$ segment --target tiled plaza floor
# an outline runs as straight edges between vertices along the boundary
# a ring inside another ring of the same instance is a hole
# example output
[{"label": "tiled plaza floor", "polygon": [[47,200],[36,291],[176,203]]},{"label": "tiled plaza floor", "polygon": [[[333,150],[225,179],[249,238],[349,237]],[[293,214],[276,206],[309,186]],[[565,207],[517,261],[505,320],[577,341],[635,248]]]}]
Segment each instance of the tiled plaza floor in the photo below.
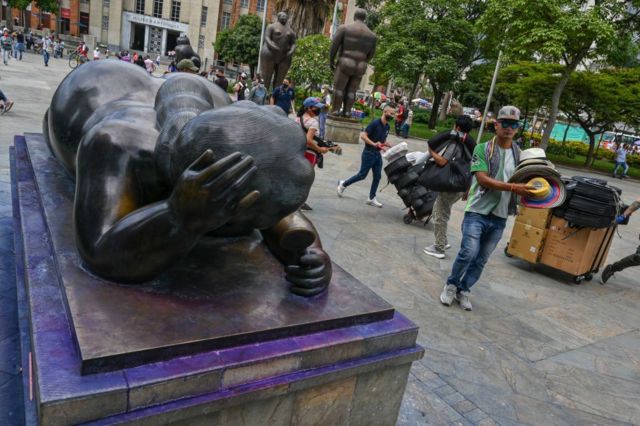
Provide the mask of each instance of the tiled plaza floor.
[{"label": "tiled plaza floor", "polygon": [[[423,255],[422,248],[434,241],[432,225],[404,225],[401,201],[391,186],[384,189],[378,198],[384,205],[381,210],[364,205],[370,180],[351,186],[340,200],[335,193],[336,179],[349,177],[358,170],[361,146],[344,146],[344,156],[326,156],[324,170],[318,170],[309,203],[315,209],[308,214],[320,232],[325,247],[335,262],[380,294],[420,326],[419,343],[426,348],[425,357],[412,368],[398,423],[402,425],[442,424],[516,425],[521,424],[640,424],[640,269],[630,269],[616,275],[605,287],[594,280],[577,286],[567,277],[552,270],[505,257],[502,251],[509,237],[512,218],[503,239],[472,293],[474,312],[464,312],[456,306],[445,308],[437,299],[459,244],[463,205],[459,202],[454,208],[449,231],[452,248],[443,261]],[[20,372],[17,334],[13,262],[8,148],[14,134],[41,131],[41,119],[58,83],[69,70],[66,62],[53,60],[47,69],[39,56],[28,54],[23,62],[11,61],[9,66],[0,65],[0,88],[17,102],[11,112],[0,117],[0,425],[22,424]],[[634,251],[639,242],[640,220],[637,216],[615,239],[608,259],[615,260]],[[627,201],[640,197],[640,183],[628,181],[616,181]],[[424,149],[424,141],[409,140],[412,149]],[[575,171],[563,169],[563,173],[574,176]]]}]

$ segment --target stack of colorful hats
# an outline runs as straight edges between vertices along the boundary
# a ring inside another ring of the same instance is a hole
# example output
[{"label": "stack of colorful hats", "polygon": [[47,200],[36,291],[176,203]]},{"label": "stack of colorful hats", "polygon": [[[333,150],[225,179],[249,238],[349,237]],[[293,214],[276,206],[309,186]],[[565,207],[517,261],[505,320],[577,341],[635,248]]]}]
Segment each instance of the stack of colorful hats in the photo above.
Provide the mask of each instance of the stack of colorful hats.
[{"label": "stack of colorful hats", "polygon": [[521,151],[520,160],[516,169],[509,182],[514,183],[524,183],[531,187],[532,196],[528,197],[521,197],[520,201],[522,205],[534,208],[552,208],[557,207],[563,204],[567,196],[565,187],[560,174],[556,169],[553,163],[546,158],[545,151],[539,148],[532,148]]}]

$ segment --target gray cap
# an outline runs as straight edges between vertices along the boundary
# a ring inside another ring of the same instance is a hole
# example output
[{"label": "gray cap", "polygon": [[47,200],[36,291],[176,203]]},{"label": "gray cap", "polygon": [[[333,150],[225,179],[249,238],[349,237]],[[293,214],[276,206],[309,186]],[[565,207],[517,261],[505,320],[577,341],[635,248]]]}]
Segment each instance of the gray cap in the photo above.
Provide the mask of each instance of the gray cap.
[{"label": "gray cap", "polygon": [[513,106],[505,106],[500,109],[498,113],[497,120],[505,119],[516,120],[520,120],[520,111],[517,107]]}]

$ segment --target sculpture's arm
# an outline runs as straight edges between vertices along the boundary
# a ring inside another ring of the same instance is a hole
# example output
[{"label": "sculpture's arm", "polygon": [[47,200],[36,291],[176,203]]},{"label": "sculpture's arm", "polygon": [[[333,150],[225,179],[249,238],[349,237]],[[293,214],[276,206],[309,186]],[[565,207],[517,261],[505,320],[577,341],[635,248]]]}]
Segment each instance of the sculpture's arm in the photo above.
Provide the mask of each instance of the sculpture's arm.
[{"label": "sculpture's arm", "polygon": [[332,41],[329,54],[329,64],[332,70],[335,70],[335,65],[336,57],[338,54],[343,43],[344,35],[344,29],[341,25],[337,30]]},{"label": "sculpture's arm", "polygon": [[296,43],[296,36],[294,32],[292,31],[289,37],[290,37],[289,41],[290,43],[290,47],[287,53],[287,57],[290,58],[291,58],[295,51],[297,46]]},{"label": "sculpture's arm", "polygon": [[179,179],[169,198],[147,205],[141,205],[140,195],[137,189],[142,182],[137,181],[134,160],[128,152],[105,141],[94,141],[96,149],[79,150],[74,209],[74,221],[77,245],[82,258],[95,273],[109,279],[125,282],[138,282],[150,279],[170,266],[191,250],[202,234],[225,224],[236,210],[254,202],[257,197],[253,192],[242,198],[247,191],[247,182],[255,170],[250,161],[240,160],[238,155],[232,158],[226,157],[214,163],[212,153],[208,151],[189,167]]},{"label": "sculpture's arm", "polygon": [[273,51],[278,51],[279,47],[277,45],[272,39],[271,34],[272,36],[273,29],[270,24],[270,26],[268,26],[265,32],[265,34],[264,41],[268,48]]},{"label": "sculpture's arm", "polygon": [[292,284],[291,291],[302,296],[312,296],[320,293],[328,287],[332,273],[332,266],[330,258],[323,249],[316,230],[310,221],[301,213],[297,212],[286,217],[273,227],[262,232],[266,243],[274,255],[285,265],[286,277]]},{"label": "sculpture's arm", "polygon": [[375,54],[376,49],[377,39],[374,39],[374,41],[370,50],[367,56],[367,62],[370,62],[373,58]]}]

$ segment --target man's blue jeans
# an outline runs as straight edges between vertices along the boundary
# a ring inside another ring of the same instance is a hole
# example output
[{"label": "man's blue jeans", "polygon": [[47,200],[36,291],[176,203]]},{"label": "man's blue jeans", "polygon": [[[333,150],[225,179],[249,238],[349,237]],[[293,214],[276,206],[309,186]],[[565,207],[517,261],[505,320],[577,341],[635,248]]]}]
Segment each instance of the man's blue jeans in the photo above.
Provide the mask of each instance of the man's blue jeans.
[{"label": "man's blue jeans", "polygon": [[625,162],[617,162],[616,160],[613,173],[614,177],[617,177],[617,172],[619,167],[622,167],[623,171],[622,175],[625,176],[626,176],[629,168],[628,164]]},{"label": "man's blue jeans", "polygon": [[453,265],[451,274],[447,280],[447,284],[452,284],[456,286],[459,291],[469,291],[472,286],[478,281],[485,265],[501,238],[507,220],[493,215],[484,215],[471,212],[466,212],[462,224],[462,237],[461,246]]},{"label": "man's blue jeans", "polygon": [[369,170],[372,170],[373,174],[373,179],[370,190],[369,199],[373,199],[375,197],[381,177],[383,163],[381,154],[377,151],[366,149],[364,149],[361,158],[361,167],[358,173],[344,182],[342,186],[347,187],[356,182],[363,180],[367,177]]}]

